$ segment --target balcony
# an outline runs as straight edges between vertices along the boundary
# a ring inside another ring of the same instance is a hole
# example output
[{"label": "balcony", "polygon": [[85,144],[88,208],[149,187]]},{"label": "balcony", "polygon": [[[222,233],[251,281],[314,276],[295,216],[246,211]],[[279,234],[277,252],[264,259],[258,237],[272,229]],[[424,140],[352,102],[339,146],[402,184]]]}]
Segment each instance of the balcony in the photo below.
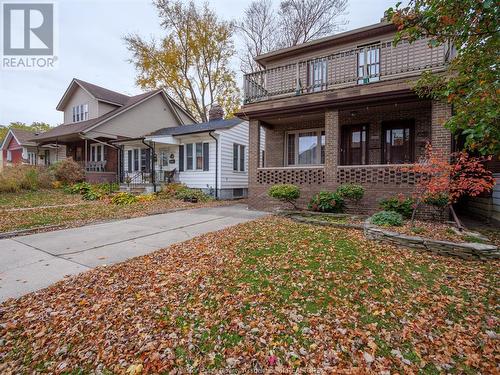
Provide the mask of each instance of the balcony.
[{"label": "balcony", "polygon": [[244,75],[244,103],[249,104],[267,100],[315,93],[397,79],[420,75],[424,71],[443,71],[452,54],[452,48],[446,45],[441,45],[433,48],[429,47],[427,39],[421,39],[414,42],[402,41],[396,46],[391,38],[368,46],[346,50],[342,50],[328,55],[272,68]]}]

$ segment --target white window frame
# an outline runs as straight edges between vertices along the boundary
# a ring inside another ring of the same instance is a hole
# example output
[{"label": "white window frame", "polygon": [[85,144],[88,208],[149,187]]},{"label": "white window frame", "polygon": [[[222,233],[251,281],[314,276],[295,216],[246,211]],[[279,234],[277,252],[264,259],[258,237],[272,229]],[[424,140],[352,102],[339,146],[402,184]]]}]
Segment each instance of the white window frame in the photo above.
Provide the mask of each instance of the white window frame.
[{"label": "white window frame", "polygon": [[27,159],[29,164],[32,165],[36,165],[36,158],[37,156],[35,152],[29,151],[27,153]]},{"label": "white window frame", "polygon": [[[322,166],[325,164],[321,162],[321,156],[322,136],[325,136],[325,142],[324,147],[326,147],[326,135],[321,135],[326,130],[323,128],[312,128],[310,129],[303,129],[291,131],[287,131],[285,134],[285,153],[284,157],[285,165],[295,167],[306,166]],[[317,138],[318,152],[316,159],[317,163],[305,164],[299,164],[299,133],[310,133],[312,132],[316,133]],[[295,145],[294,164],[288,164],[288,138],[289,134],[295,134]]]},{"label": "white window frame", "polygon": [[[184,144],[184,164],[185,162],[184,170],[187,171],[204,171],[203,167],[204,165],[203,144],[209,142],[205,142],[201,141],[202,142],[192,142]],[[197,168],[197,145],[201,145],[201,168]],[[191,155],[192,159],[192,168],[188,168],[188,145],[191,145],[192,151]]]},{"label": "white window frame", "polygon": [[87,104],[80,104],[72,107],[73,122],[79,122],[88,120],[89,116],[89,105]]},{"label": "white window frame", "polygon": [[[367,45],[359,48],[356,59],[357,66],[358,84],[365,84],[373,82],[376,82],[380,80],[380,58],[381,52],[379,43],[375,43],[373,44]],[[361,55],[363,57],[363,61],[360,65],[360,59]]]},{"label": "white window frame", "polygon": [[9,162],[13,161],[12,160],[12,154],[11,150],[7,150],[6,160]]},{"label": "white window frame", "polygon": [[[246,172],[246,145],[241,144],[237,143],[233,143],[233,172]],[[237,158],[237,169],[234,168],[234,159]],[[243,154],[243,161],[241,157],[242,155],[240,154]],[[236,156],[235,154],[235,150],[236,150]],[[237,145],[236,149],[235,148]]]},{"label": "white window frame", "polygon": [[[91,144],[90,147],[90,161],[93,162],[98,162],[105,161],[104,154],[104,145],[100,144]],[[98,149],[100,149],[100,156],[98,159]]]}]

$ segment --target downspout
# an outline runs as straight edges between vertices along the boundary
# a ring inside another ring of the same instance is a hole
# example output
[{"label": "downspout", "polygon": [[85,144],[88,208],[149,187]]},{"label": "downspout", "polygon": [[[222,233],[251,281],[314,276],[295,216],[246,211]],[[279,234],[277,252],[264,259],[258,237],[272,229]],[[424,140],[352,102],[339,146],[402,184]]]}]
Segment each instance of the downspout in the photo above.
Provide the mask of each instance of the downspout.
[{"label": "downspout", "polygon": [[209,131],[209,136],[215,140],[216,151],[215,154],[215,198],[218,199],[218,140],[217,138],[213,136],[213,131],[211,131],[210,133]]},{"label": "downspout", "polygon": [[156,192],[155,170],[154,168],[155,158],[155,148],[149,144],[145,142],[144,137],[143,139],[142,137],[141,142],[151,150],[151,174],[153,186],[153,191]]}]

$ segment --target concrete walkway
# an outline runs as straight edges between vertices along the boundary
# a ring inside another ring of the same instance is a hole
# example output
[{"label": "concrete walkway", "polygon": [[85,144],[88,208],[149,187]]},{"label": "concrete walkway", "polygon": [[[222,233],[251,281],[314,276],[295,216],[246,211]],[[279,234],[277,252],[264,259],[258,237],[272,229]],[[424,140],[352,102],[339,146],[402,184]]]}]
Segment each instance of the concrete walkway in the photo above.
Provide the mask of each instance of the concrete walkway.
[{"label": "concrete walkway", "polygon": [[133,257],[143,255],[165,247],[171,244],[184,241],[199,235],[218,230],[264,216],[266,213],[247,210],[246,205],[233,205],[189,210],[112,222],[0,240],[0,302],[12,297],[18,297],[30,292],[44,288],[68,275],[80,273],[100,265],[117,263]]}]

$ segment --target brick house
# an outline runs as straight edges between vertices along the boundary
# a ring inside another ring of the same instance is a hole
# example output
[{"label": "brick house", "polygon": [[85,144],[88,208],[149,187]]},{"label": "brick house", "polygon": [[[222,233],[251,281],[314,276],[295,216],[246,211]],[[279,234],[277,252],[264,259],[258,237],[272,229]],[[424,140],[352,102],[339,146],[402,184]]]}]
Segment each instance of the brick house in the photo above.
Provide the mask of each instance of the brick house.
[{"label": "brick house", "polygon": [[321,191],[334,191],[338,185],[345,183],[361,184],[366,190],[361,210],[368,212],[377,210],[379,199],[401,193],[408,195],[415,183],[414,173],[401,171],[401,166],[413,164],[423,154],[426,141],[430,141],[434,147],[449,155],[452,147],[451,133],[441,125],[451,116],[451,107],[446,103],[420,99],[412,90],[412,85],[424,71],[443,72],[454,51],[450,46],[429,47],[425,39],[410,44],[404,40],[396,46],[392,43],[396,30],[392,24],[384,22],[261,55],[255,58],[263,70],[244,75],[244,104],[238,116],[249,121],[249,206],[258,209],[271,209],[279,203],[267,196],[268,188],[274,184],[287,183],[298,185],[303,193],[299,202],[304,207],[314,193]]}]

